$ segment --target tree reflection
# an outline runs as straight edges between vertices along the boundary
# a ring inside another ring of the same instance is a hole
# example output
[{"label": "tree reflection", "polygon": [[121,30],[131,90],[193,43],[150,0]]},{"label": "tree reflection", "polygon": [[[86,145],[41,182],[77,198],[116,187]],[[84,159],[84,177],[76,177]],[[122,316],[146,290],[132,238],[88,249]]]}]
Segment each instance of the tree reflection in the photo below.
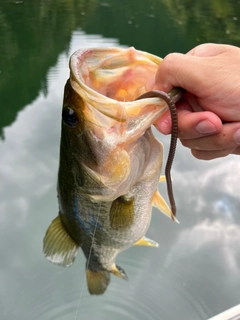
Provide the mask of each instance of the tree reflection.
[{"label": "tree reflection", "polygon": [[15,1],[9,0],[1,2],[0,7],[0,81],[0,109],[1,113],[0,122],[0,128],[7,125],[14,120],[17,111],[35,99],[41,89],[45,94],[47,89],[46,80],[46,76],[48,69],[56,63],[59,53],[64,51],[68,52],[68,48],[71,38],[72,31],[79,27],[84,21],[88,17],[94,12],[96,1],[88,0],[62,0],[58,1],[50,0],[35,0]]},{"label": "tree reflection", "polygon": [[[240,37],[239,28],[240,30],[240,22],[238,18],[240,14],[240,1],[236,1],[214,0],[210,1],[206,0],[199,1],[185,0],[161,0],[168,9],[172,19],[179,25],[180,30],[189,36],[195,36],[199,42],[214,42],[221,43],[221,42],[239,45]],[[153,0],[154,6],[158,7],[158,0]]]},{"label": "tree reflection", "polygon": [[47,90],[46,75],[49,68],[56,64],[59,54],[65,51],[69,55],[68,49],[73,30],[80,28],[89,34],[100,34],[106,37],[116,38],[124,45],[134,46],[138,49],[147,51],[156,55],[163,56],[172,51],[186,52],[194,46],[202,42],[219,42],[240,45],[240,23],[238,19],[240,12],[240,1],[208,0],[197,1],[187,0],[142,0],[136,1],[122,0],[119,6],[119,0],[23,0],[5,0],[0,2],[0,132],[2,127],[9,125],[14,119],[17,111],[33,101],[41,91],[46,94]]}]

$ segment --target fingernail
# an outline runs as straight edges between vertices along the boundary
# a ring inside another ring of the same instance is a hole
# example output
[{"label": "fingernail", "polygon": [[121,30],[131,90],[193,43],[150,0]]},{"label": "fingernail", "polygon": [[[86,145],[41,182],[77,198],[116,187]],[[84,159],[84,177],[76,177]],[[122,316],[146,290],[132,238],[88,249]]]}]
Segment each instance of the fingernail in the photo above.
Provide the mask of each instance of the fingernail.
[{"label": "fingernail", "polygon": [[239,145],[240,145],[240,129],[238,129],[235,133],[233,137],[236,144]]},{"label": "fingernail", "polygon": [[215,126],[210,122],[208,120],[204,120],[200,122],[199,122],[196,127],[196,131],[201,134],[209,134],[217,132],[217,130]]}]

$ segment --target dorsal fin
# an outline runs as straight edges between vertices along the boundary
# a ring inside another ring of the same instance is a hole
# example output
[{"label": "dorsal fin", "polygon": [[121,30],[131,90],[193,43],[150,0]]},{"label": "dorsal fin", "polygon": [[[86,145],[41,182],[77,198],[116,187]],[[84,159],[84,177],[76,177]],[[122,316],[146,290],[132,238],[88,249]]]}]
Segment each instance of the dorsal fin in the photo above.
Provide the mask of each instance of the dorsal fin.
[{"label": "dorsal fin", "polygon": [[76,257],[78,250],[78,246],[68,233],[66,229],[62,223],[60,218],[58,215],[52,222],[47,230],[46,234],[43,241],[43,250],[45,255],[47,259],[56,264],[63,266],[68,267],[72,265]]}]

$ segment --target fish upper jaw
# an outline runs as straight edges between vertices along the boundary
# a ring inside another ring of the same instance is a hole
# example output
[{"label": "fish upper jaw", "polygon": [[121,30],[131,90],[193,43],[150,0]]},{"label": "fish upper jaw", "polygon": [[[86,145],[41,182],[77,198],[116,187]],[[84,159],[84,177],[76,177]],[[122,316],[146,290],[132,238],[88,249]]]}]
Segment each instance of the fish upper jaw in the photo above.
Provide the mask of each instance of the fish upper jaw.
[{"label": "fish upper jaw", "polygon": [[[94,134],[97,139],[102,140],[111,145],[129,144],[135,139],[139,138],[145,131],[152,124],[168,110],[166,102],[162,99],[154,97],[134,101],[137,98],[148,90],[148,81],[154,77],[162,59],[156,56],[135,49],[132,47],[127,49],[119,48],[94,48],[78,50],[71,56],[69,64],[70,68],[70,83],[75,93],[82,99],[84,106],[83,115],[87,126]],[[174,93],[173,99],[178,95]]]}]

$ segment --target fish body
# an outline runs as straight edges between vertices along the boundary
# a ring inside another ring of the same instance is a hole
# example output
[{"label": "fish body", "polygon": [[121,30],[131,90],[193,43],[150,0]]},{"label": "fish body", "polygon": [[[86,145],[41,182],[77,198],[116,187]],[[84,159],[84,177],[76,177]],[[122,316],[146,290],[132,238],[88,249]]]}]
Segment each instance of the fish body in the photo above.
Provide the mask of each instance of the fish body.
[{"label": "fish body", "polygon": [[[172,212],[157,190],[163,159],[163,145],[152,135],[151,126],[168,108],[164,100],[155,97],[139,100],[134,100],[140,95],[147,91],[145,87],[146,80],[154,76],[161,59],[150,54],[130,48],[126,49],[114,48],[80,50],[73,54],[70,60],[70,77],[65,85],[62,116],[62,123],[58,185],[59,216],[53,220],[47,231],[44,241],[44,252],[47,258],[58,265],[70,266],[74,261],[80,246],[86,258],[86,273],[89,292],[93,294],[101,294],[107,289],[111,273],[127,280],[124,270],[115,264],[116,255],[133,245],[157,246],[157,243],[145,237],[151,218],[152,205],[156,206],[169,217],[173,217]],[[177,91],[172,98],[176,100],[180,97]]]}]

